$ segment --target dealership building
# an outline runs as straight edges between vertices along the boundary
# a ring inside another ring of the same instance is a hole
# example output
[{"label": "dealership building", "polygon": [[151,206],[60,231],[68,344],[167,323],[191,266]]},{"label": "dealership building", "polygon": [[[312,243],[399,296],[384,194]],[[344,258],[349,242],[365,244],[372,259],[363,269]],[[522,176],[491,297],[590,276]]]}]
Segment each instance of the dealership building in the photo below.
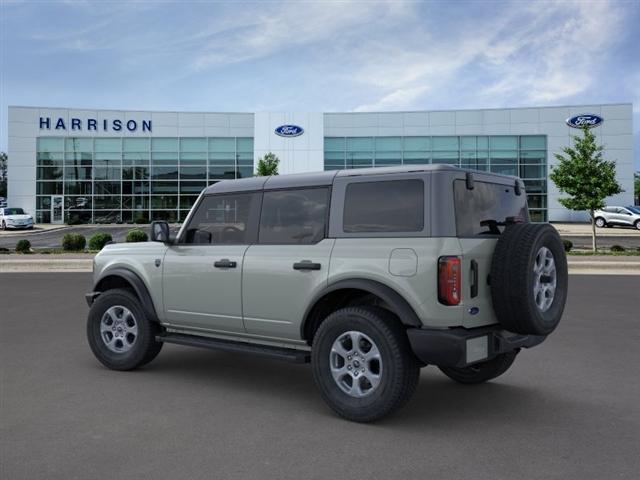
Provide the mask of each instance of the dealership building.
[{"label": "dealership building", "polygon": [[284,112],[241,113],[98,110],[10,106],[8,113],[8,204],[34,214],[37,223],[85,222],[110,223],[160,219],[182,221],[204,187],[223,179],[252,177],[259,158],[271,151],[280,158],[279,174],[355,168],[442,163],[478,170],[521,176],[524,180],[533,221],[562,221],[585,220],[585,213],[568,211],[558,203],[559,193],[547,175],[556,161],[554,154],[571,145],[571,136],[581,133],[575,128],[588,123],[604,150],[604,158],[617,161],[617,178],[625,192],[609,199],[609,204],[632,205],[634,170],[632,104],[621,104],[469,110],[354,113]]}]

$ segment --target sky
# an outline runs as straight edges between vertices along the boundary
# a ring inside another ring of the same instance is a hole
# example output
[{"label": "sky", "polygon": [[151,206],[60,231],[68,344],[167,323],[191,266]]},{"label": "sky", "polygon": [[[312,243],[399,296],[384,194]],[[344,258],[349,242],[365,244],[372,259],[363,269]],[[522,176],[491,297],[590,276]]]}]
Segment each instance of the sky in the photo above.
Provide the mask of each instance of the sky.
[{"label": "sky", "polygon": [[636,166],[640,169],[640,0],[626,1],[384,1],[294,1],[42,0],[0,0],[0,150],[7,151],[6,117],[8,105],[153,110],[206,111],[377,111],[487,108],[633,102]]}]

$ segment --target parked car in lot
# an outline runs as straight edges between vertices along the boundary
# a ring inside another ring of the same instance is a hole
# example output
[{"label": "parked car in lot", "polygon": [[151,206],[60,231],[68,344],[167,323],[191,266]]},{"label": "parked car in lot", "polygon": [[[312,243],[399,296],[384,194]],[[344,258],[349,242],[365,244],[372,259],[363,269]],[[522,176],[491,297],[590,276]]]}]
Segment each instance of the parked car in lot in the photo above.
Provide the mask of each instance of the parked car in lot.
[{"label": "parked car in lot", "polygon": [[170,237],[167,222],[152,222],[152,242],[106,245],[94,259],[94,289],[85,296],[90,307],[87,324],[88,343],[98,360],[113,370],[131,370],[152,361],[165,343],[229,350],[312,364],[313,375],[321,396],[338,415],[360,422],[377,420],[404,405],[415,391],[421,366],[434,365],[450,378],[465,385],[488,381],[506,372],[521,350],[541,344],[560,322],[567,295],[567,264],[561,238],[550,224],[530,224],[523,182],[515,177],[466,171],[451,166],[432,165],[339,171],[222,181],[204,189],[175,239]]},{"label": "parked car in lot", "polygon": [[12,208],[7,207],[3,208],[0,208],[0,227],[3,231],[9,228],[19,229],[21,228],[32,229],[34,224],[33,217],[30,215],[25,213],[22,208]]},{"label": "parked car in lot", "polygon": [[594,212],[595,223],[597,227],[601,228],[605,227],[622,226],[632,226],[639,230],[640,230],[640,206],[629,206],[625,207],[615,206],[608,206]]}]

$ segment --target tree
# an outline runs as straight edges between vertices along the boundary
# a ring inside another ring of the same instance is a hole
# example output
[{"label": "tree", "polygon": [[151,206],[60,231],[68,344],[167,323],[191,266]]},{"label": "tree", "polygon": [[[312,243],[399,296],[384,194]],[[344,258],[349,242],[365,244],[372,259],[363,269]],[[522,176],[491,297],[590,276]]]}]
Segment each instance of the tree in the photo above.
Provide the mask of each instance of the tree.
[{"label": "tree", "polygon": [[623,191],[616,179],[615,162],[602,159],[603,146],[596,144],[595,137],[588,128],[583,128],[583,136],[573,136],[574,147],[566,147],[561,150],[564,154],[554,154],[559,163],[553,167],[549,176],[561,193],[565,193],[569,197],[559,199],[560,203],[568,209],[579,211],[587,210],[590,216],[592,231],[592,248],[595,253],[597,248],[594,211],[605,206],[604,201],[606,197],[617,194]]},{"label": "tree", "polygon": [[640,205],[640,172],[635,172],[634,175],[634,204],[636,205]]},{"label": "tree", "polygon": [[7,169],[8,157],[5,152],[0,152],[0,197],[7,197]]},{"label": "tree", "polygon": [[273,153],[269,152],[259,159],[256,171],[256,176],[263,176],[278,175],[278,168],[279,160],[277,156]]}]

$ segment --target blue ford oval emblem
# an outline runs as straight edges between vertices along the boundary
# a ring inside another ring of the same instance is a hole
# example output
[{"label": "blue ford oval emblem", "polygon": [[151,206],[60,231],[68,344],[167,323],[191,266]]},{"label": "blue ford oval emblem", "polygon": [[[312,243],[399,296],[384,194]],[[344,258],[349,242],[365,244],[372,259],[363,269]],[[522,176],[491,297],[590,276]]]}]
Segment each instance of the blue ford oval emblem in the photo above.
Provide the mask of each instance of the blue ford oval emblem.
[{"label": "blue ford oval emblem", "polygon": [[570,117],[566,121],[567,125],[574,128],[593,128],[599,125],[603,122],[603,118],[598,115],[592,114],[581,114]]},{"label": "blue ford oval emblem", "polygon": [[302,127],[294,125],[283,125],[276,128],[275,131],[276,134],[283,137],[296,137],[302,135],[304,131]]}]

